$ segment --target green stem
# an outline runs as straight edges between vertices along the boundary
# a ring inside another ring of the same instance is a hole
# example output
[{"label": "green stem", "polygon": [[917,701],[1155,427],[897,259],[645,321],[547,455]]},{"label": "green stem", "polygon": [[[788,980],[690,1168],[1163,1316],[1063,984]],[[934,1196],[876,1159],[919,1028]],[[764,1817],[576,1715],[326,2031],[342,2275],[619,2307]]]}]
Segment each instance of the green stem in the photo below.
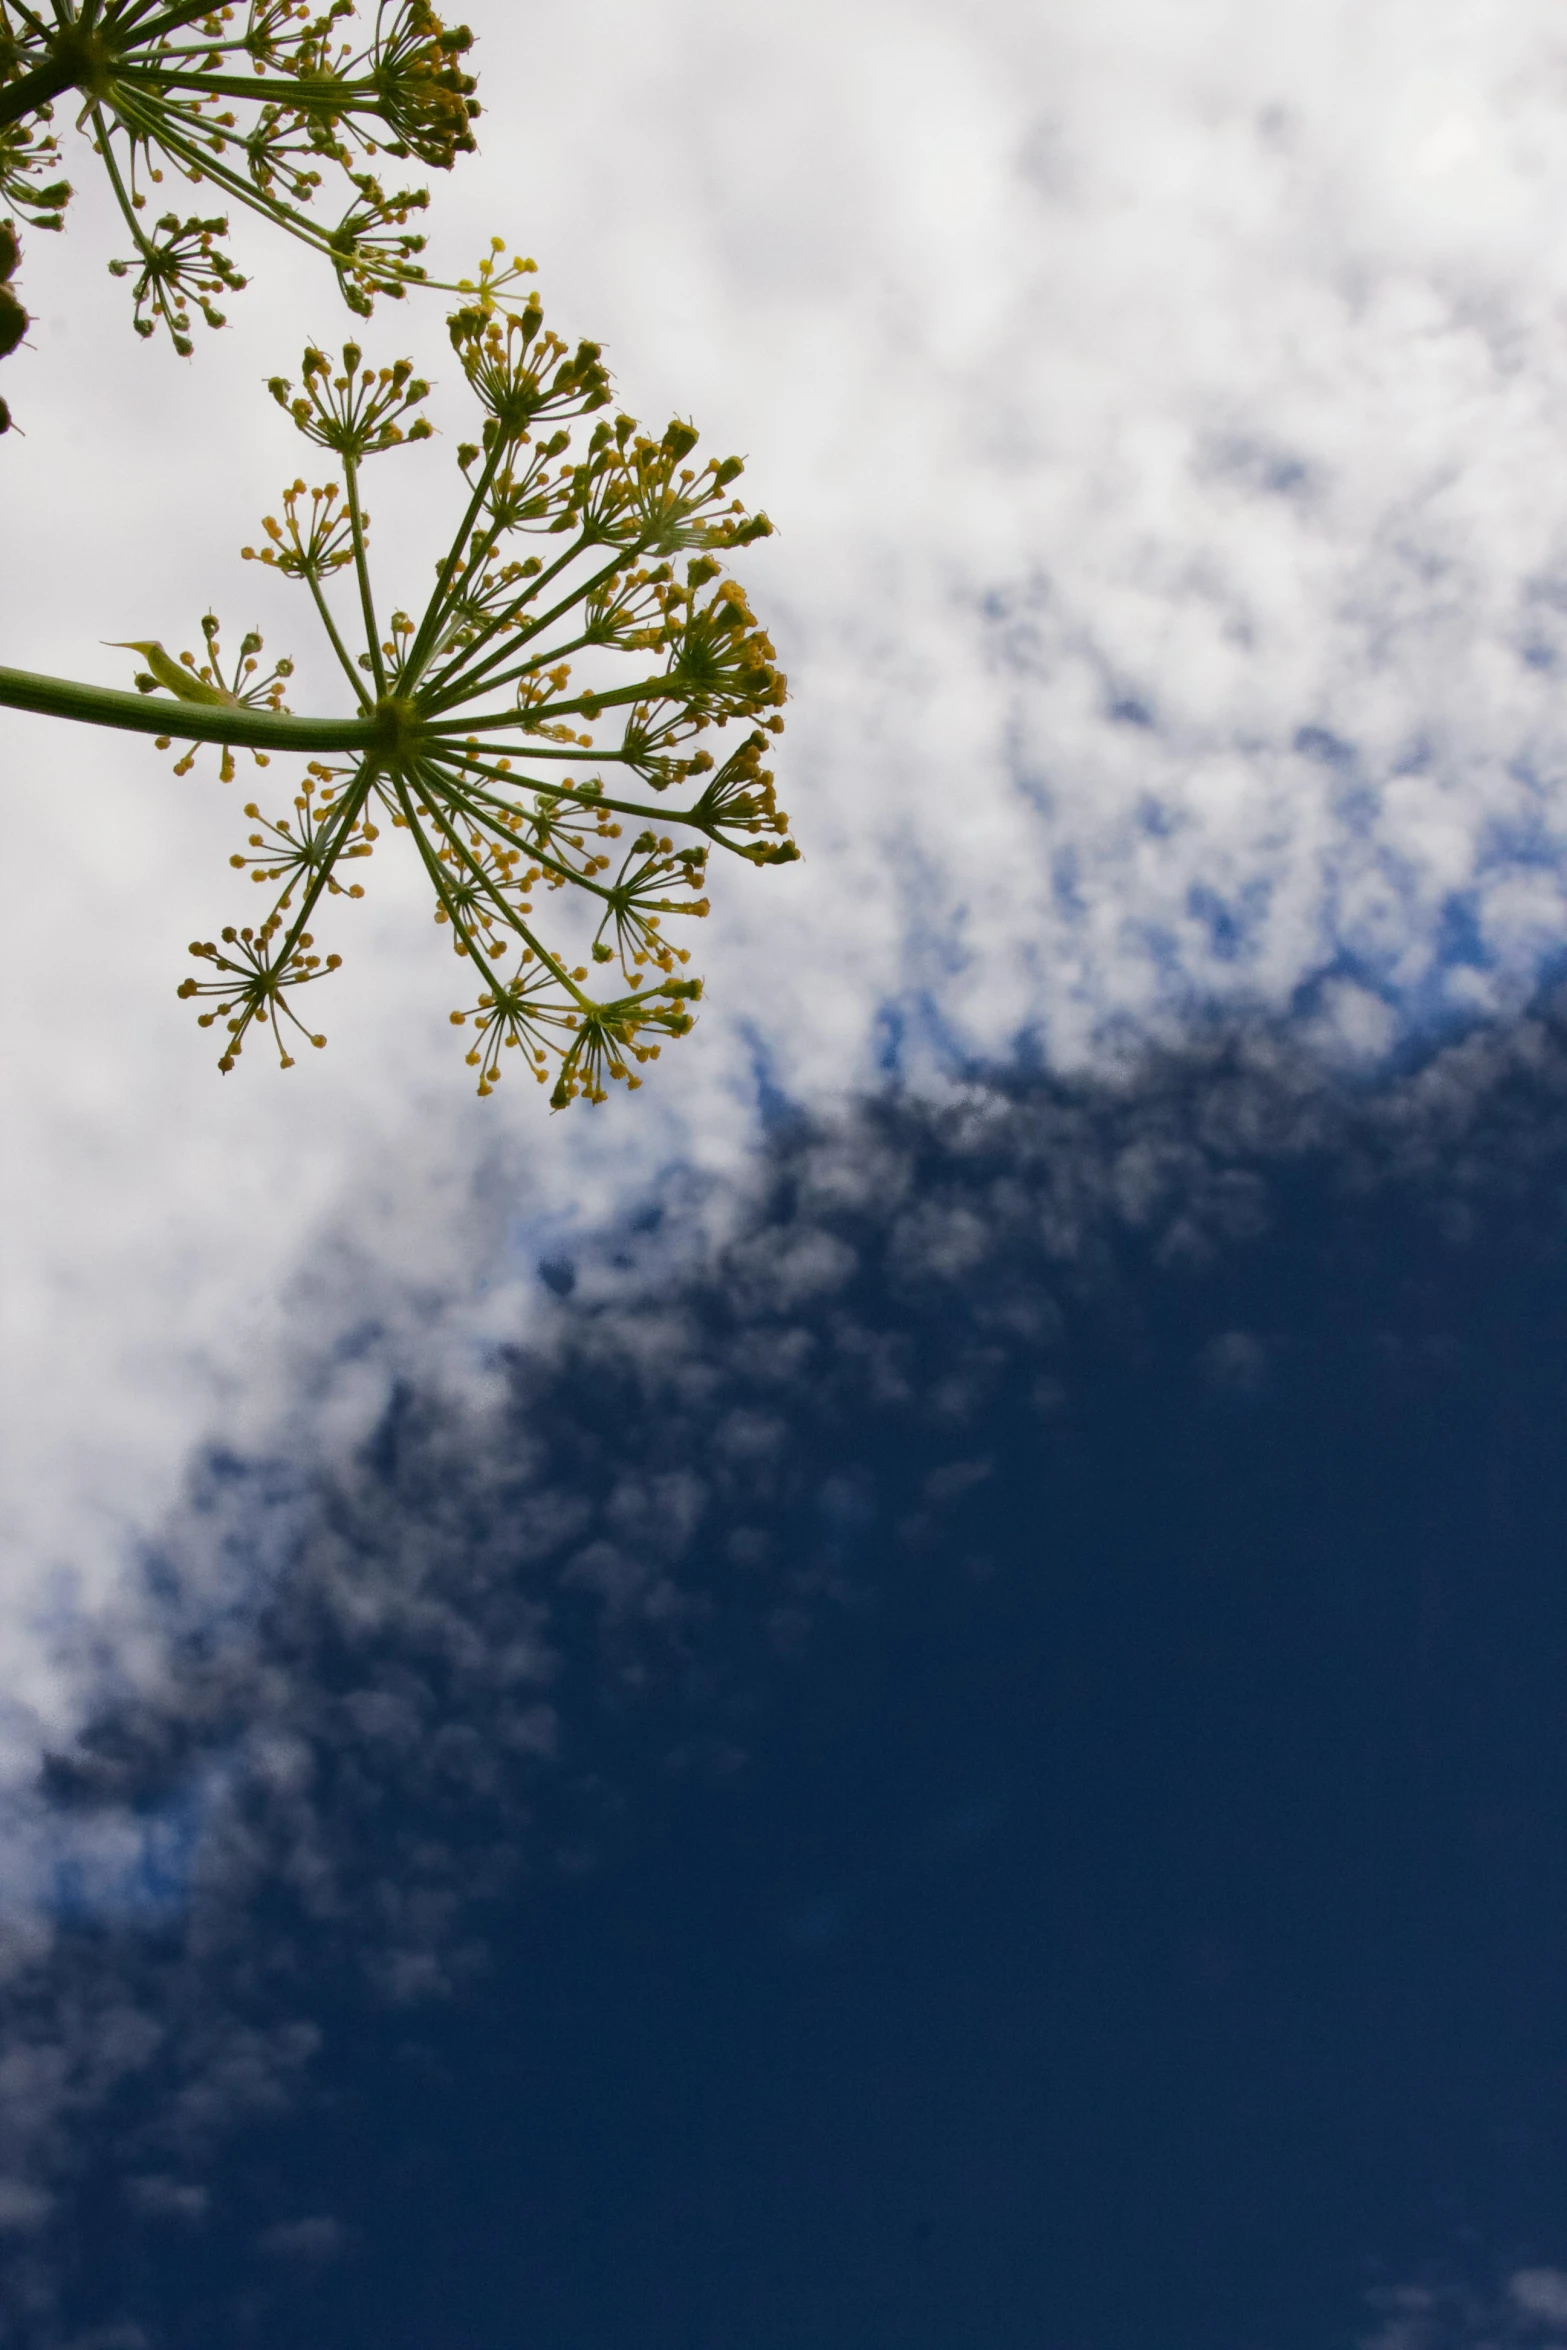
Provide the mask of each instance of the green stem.
[{"label": "green stem", "polygon": [[308,584],[320,618],[339,661],[362,707],[368,711],[370,704],[364,687],[363,673],[357,671],[336,626],[315,572],[307,574]]},{"label": "green stem", "polygon": [[342,459],[349,511],[355,569],[371,667],[378,695],[384,696],[387,690],[386,677],[366,557],[364,523],[358,495],[356,462],[345,451]]},{"label": "green stem", "polygon": [[349,82],[322,77],[247,78],[216,73],[165,71],[155,59],[143,66],[124,64],[115,77],[123,82],[144,81],[150,90],[181,89],[246,101],[269,102],[300,114],[323,113],[339,116],[378,109],[382,95],[373,81]]},{"label": "green stem", "polygon": [[[171,31],[205,13],[205,2],[200,9],[172,11],[160,22],[138,29],[133,47],[102,61],[105,84],[145,82],[149,89],[182,88],[249,101],[270,102],[305,115],[321,113],[339,116],[379,111],[382,95],[373,78],[348,83],[329,76],[266,78],[160,71],[156,56],[140,57],[134,52],[149,50],[164,29]],[[81,57],[55,55],[0,90],[0,127],[24,119],[80,83],[85,68]]]},{"label": "green stem", "polygon": [[104,121],[101,107],[95,103],[91,108],[91,117],[102,157],[121,212],[144,263],[154,259],[154,250],[137,221],[130,192],[126,187],[112,152],[108,127]]},{"label": "green stem", "polygon": [[[519,643],[529,643],[575,605],[591,595],[640,557],[640,544],[623,553],[618,552],[585,581],[577,584],[551,608],[530,616],[524,624],[518,623],[512,643],[496,645],[479,660],[473,657],[506,624],[508,615],[500,615],[432,681],[436,689],[427,702],[432,711],[537,670],[590,642],[585,636],[546,650],[497,678],[496,665],[508,659]],[[550,575],[541,574],[512,611],[529,601]],[[590,543],[580,536],[564,560],[571,561]]]},{"label": "green stem", "polygon": [[280,753],[340,752],[370,748],[382,741],[382,732],[373,714],[355,719],[329,719],[181,701],[172,697],[126,692],[0,666],[0,706],[138,733],[264,749]]},{"label": "green stem", "polygon": [[456,535],[439,568],[437,586],[422,617],[415,639],[404,657],[402,674],[407,687],[415,686],[432,656],[451,605],[450,599],[464,552],[506,446],[498,434],[487,456]]},{"label": "green stem", "polygon": [[[569,700],[539,705],[526,713],[526,720],[536,727],[575,715],[595,717],[605,709],[629,703],[669,699],[667,673],[626,687],[605,689]],[[436,739],[515,727],[525,731],[519,711],[515,708],[493,713],[432,718],[426,727],[430,736]],[[489,691],[507,681],[504,677],[490,681]],[[590,716],[587,707],[589,701],[595,706]]]},{"label": "green stem", "polygon": [[[539,846],[536,834],[528,849],[529,858],[543,870],[556,875],[563,884],[571,884],[608,900],[613,891]],[[475,806],[475,796],[462,790],[460,777],[454,782],[448,779],[446,770],[438,765],[437,770],[447,782],[446,797],[452,805],[471,817],[483,813]],[[447,822],[445,815],[432,796],[432,816],[447,834],[453,845],[479,876],[479,869]],[[496,896],[493,885],[486,878],[485,885],[491,896]],[[504,906],[505,901],[497,896],[495,901]],[[535,944],[530,933],[529,944]]]},{"label": "green stem", "polygon": [[[569,790],[553,782],[546,787],[562,802],[569,802],[589,816],[601,809],[629,816],[657,828],[683,823],[707,832],[710,826],[692,810],[644,804],[612,798],[600,792],[585,792],[573,785]],[[494,766],[469,757],[460,768],[465,777],[475,774],[511,793],[520,788],[535,788],[528,777],[509,772],[504,774]],[[515,800],[495,794],[483,794],[489,806],[509,813],[515,806]],[[538,755],[520,752],[521,756]]]},{"label": "green stem", "polygon": [[[430,818],[500,911],[502,925],[524,939],[539,961],[584,1009],[592,1009],[591,1000],[552,953],[543,944],[507,902],[470,853],[434,795],[429,795]],[[493,994],[504,984],[490,968],[477,942],[476,934],[465,925],[454,897],[446,888],[443,868],[415,824],[406,798],[403,809],[410,828],[415,832],[433,882],[455,932],[464,938],[470,957],[486,979]],[[542,864],[548,861],[532,850],[533,862]],[[568,878],[578,881],[581,877],[568,872]]]},{"label": "green stem", "polygon": [[156,9],[145,15],[134,8],[128,11],[124,21],[134,29],[136,42],[141,45],[165,38],[169,33],[179,30],[211,13],[210,0],[182,0],[182,4],[171,6],[159,13]]},{"label": "green stem", "polygon": [[525,629],[519,627],[511,643],[497,645],[482,660],[469,663],[467,657],[472,648],[463,648],[461,669],[449,664],[426,698],[426,706],[433,714],[456,702],[490,693],[555,663],[559,658],[593,643],[587,635],[544,650],[508,669],[497,669],[496,664],[508,660],[521,644],[529,643],[579,601],[592,594],[626,566],[616,558],[559,601],[555,607],[528,620]]},{"label": "green stem", "polygon": [[26,0],[13,0],[13,12],[21,21],[36,42],[46,44],[50,36],[50,27],[26,5]]},{"label": "green stem", "polygon": [[295,950],[341,852],[361,814],[380,772],[374,762],[367,759],[337,811],[337,822],[331,845],[306,885],[302,905],[287,929],[277,960],[284,964]]},{"label": "green stem", "polygon": [[[208,181],[263,218],[269,218],[330,259],[336,257],[329,230],[297,210],[284,199],[254,187],[231,168],[215,150],[198,146],[180,129],[177,119],[165,109],[148,107],[135,92],[129,96],[122,92],[115,102],[115,127],[158,147],[197,181]],[[243,139],[227,139],[227,143],[243,146]]]},{"label": "green stem", "polygon": [[34,69],[0,91],[0,127],[6,127],[39,112],[74,85],[75,75],[71,66],[54,62]]},{"label": "green stem", "polygon": [[[431,688],[430,707],[438,707],[456,678],[476,677],[515,648],[502,645],[480,662],[474,657],[507,627],[513,613],[520,610],[567,569],[588,543],[580,534],[571,547],[532,580],[515,605],[496,614],[427,681]],[[487,560],[504,533],[494,526],[485,536],[488,545],[481,544],[480,561]],[[536,615],[527,620],[527,639],[548,623],[548,616]],[[554,607],[555,613],[569,608],[578,593],[574,590]],[[456,689],[456,698],[468,698],[470,689],[466,681]]]}]

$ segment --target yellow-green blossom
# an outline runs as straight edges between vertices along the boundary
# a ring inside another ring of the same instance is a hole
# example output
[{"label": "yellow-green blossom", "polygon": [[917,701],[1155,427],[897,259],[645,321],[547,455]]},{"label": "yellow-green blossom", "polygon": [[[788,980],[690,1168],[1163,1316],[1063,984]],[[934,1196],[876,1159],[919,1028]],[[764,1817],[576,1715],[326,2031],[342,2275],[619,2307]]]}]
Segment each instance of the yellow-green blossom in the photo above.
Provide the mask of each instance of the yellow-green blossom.
[{"label": "yellow-green blossom", "polygon": [[[461,62],[472,40],[465,26],[448,29],[424,0],[379,0],[368,28],[356,24],[355,0],[332,0],[317,12],[298,0],[258,0],[215,6],[206,0],[0,0],[0,204],[39,228],[60,228],[71,189],[56,176],[60,143],[51,126],[56,103],[68,104],[101,161],[133,246],[108,266],[131,281],[137,332],[167,328],[177,349],[190,352],[193,311],[219,327],[224,297],[245,285],[223,243],[234,203],[265,217],[327,258],[350,307],[367,315],[377,292],[398,295],[423,276],[423,236],[409,222],[428,205],[427,189],[384,185],[373,166],[383,159],[445,170],[474,145],[475,83]],[[187,215],[167,202],[171,178],[204,191],[198,210]],[[344,206],[335,220],[319,217],[316,206],[334,185]]]},{"label": "yellow-green blossom", "polygon": [[[376,368],[350,343],[336,361],[308,345],[296,380],[273,379],[272,394],[340,475],[311,489],[297,479],[247,555],[302,583],[360,716],[361,746],[347,759],[312,761],[288,811],[269,817],[251,803],[252,830],[231,863],[276,894],[262,923],[192,948],[208,970],[180,987],[224,1023],[226,1071],[254,1026],[269,1027],[286,1066],[290,1033],[322,1040],[291,1011],[290,994],[338,966],[312,953],[312,928],[329,896],[363,896],[363,860],[404,832],[432,887],[434,918],[471,975],[468,999],[451,1012],[484,1095],[512,1068],[552,1085],[551,1102],[602,1101],[690,1028],[702,983],[688,975],[684,925],[707,914],[711,854],[776,865],[798,856],[766,762],[787,695],[771,641],[722,559],[771,532],[732,492],[740,459],[698,459],[696,429],[678,418],[655,436],[613,409],[599,346],[569,346],[546,329],[527,263],[495,248],[448,324],[478,415],[476,436],[456,445],[461,510],[430,595],[378,617],[359,482],[365,462],[431,436],[422,408],[430,390],[406,360]],[[280,709],[284,662],[260,680],[254,633],[226,677],[209,615],[205,662],[190,653],[163,683],[187,699],[199,687],[227,705]],[[186,709],[176,731],[199,736],[203,722]]]}]

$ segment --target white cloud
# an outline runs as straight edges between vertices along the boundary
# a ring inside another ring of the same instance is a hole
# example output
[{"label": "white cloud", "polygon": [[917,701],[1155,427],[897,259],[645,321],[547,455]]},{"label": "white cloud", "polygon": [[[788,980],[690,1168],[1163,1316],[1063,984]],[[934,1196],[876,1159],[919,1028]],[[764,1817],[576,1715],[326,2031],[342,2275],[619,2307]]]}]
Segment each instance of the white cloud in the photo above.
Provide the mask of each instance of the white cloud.
[{"label": "white cloud", "polygon": [[162,2174],[145,2174],[128,2180],[125,2191],[127,2203],[138,2215],[146,2218],[196,2224],[204,2218],[210,2202],[210,2193],[203,2185]]},{"label": "white cloud", "polygon": [[1361,2350],[1557,2350],[1555,2327],[1567,2324],[1567,2271],[1542,2266],[1519,2269],[1506,2278],[1499,2292],[1488,2293],[1452,2279],[1387,2288],[1370,2296],[1381,2318],[1375,2333],[1363,2338]]},{"label": "white cloud", "polygon": [[[699,1039],[614,1133],[562,1139],[529,1106],[470,1115],[414,886],[389,867],[351,926],[329,1055],[282,1086],[258,1067],[220,1088],[171,993],[184,940],[227,903],[232,793],[169,778],[152,752],[12,717],[6,803],[13,860],[3,980],[11,1133],[5,1216],[13,1542],[36,1563],[102,1560],[165,1493],[197,1425],[254,1408],[288,1334],[313,1318],[287,1284],[307,1235],[348,1198],[367,1247],[426,1257],[480,1134],[526,1119],[538,1203],[551,1212],[694,1147],[722,1161],[745,1138],[752,1038],[791,1092],[817,1099],[870,1074],[889,1004],[912,1068],[937,1045],[998,1055],[1025,1029],[1069,1062],[1214,999],[1275,1005],[1341,965],[1322,1034],[1374,1055],[1413,1017],[1507,1001],[1553,951],[1562,926],[1566,756],[1558,686],[1567,532],[1552,496],[1567,377],[1555,217],[1563,195],[1562,46],[1545,6],[1296,5],[1257,21],[1234,0],[1185,9],[801,5],[783,22],[593,0],[549,22],[481,10],[485,153],[438,189],[438,248],[460,258],[497,224],[531,244],[563,322],[602,334],[633,402],[685,411],[752,455],[751,481],[785,528],[751,568],[797,675],[788,793],[810,855],[803,870],[731,882],[708,940],[713,1002]],[[29,438],[14,485],[8,657],[116,676],[98,641],[139,627],[186,635],[207,598],[300,638],[300,617],[231,558],[298,452],[256,379],[334,321],[327,286],[273,255],[192,367],[135,346],[101,262],[115,231],[90,192],[63,250],[36,239],[26,265],[40,348],[13,375]],[[33,1642],[10,1676],[23,1705],[69,1705]],[[413,311],[385,316],[376,337],[416,331]]]},{"label": "white cloud", "polygon": [[1567,2272],[1554,2268],[1537,2267],[1518,2270],[1508,2280],[1508,2295],[1518,2309],[1531,2317],[1546,2321],[1567,2321]]},{"label": "white cloud", "polygon": [[52,2199],[47,2193],[24,2181],[0,2178],[0,2231],[28,2233],[40,2227],[49,2215]]},{"label": "white cloud", "polygon": [[[476,1360],[549,1303],[511,1276],[677,1164],[733,1172],[754,1138],[757,1065],[797,1100],[829,1105],[896,1058],[909,1082],[939,1089],[944,1055],[1005,1056],[1024,1034],[1056,1065],[1106,1067],[1216,1006],[1291,1007],[1328,1060],[1373,1061],[1417,1023],[1513,1005],[1558,950],[1567,893],[1567,510],[1554,497],[1567,404],[1567,257],[1553,231],[1567,193],[1567,49],[1545,0],[1295,0],[1295,6],[823,5],[752,17],[703,1],[587,0],[551,17],[481,7],[485,153],[437,191],[437,252],[463,259],[495,228],[529,244],[562,324],[601,336],[633,406],[685,412],[751,459],[750,485],[784,527],[748,569],[798,688],[784,772],[807,863],[725,887],[706,943],[712,1007],[634,1108],[566,1120],[465,1095],[426,913],[389,861],[349,925],[330,1050],[281,1080],[259,1064],[221,1083],[174,992],[185,942],[222,917],[236,796],[120,743],[12,716],[0,720],[0,790],[10,851],[0,958],[7,1138],[0,1176],[0,1475],[8,1550],[0,1623],[0,1778],[18,1789],[103,1690],[160,1686],[163,1638],[122,1576],[128,1549],[171,1508],[196,1447],[305,1425],[329,1450],[374,1421],[401,1359],[482,1392]],[[257,252],[257,284],[190,368],[136,345],[103,261],[115,231],[89,191],[72,237],[27,254],[37,353],[8,364],[7,392],[29,436],[7,444],[6,661],[117,678],[101,640],[150,631],[185,642],[206,603],[300,649],[302,619],[233,555],[299,457],[258,380],[336,322],[326,283]],[[733,1273],[787,1306],[846,1280],[845,1244],[815,1230]],[[1140,1134],[1102,1176],[1130,1216],[1156,1217],[1190,1170],[1182,1139]],[[911,1264],[971,1263],[986,1239],[971,1202],[909,1201],[894,1242]],[[213,1543],[190,1572],[198,1603],[245,1612],[277,1558]],[[47,1880],[25,1804],[3,1856],[12,1933],[25,1936]],[[841,1192],[910,1180],[864,1129],[811,1179]],[[608,1546],[582,1574],[657,1589],[657,1564]],[[127,1899],[142,1857],[113,1849],[80,1859]],[[374,343],[442,338],[413,305],[376,323]],[[694,1255],[733,1199],[686,1192]],[[1068,1169],[1038,1211],[1079,1229]],[[411,565],[418,529],[394,530],[389,483],[376,526]]]},{"label": "white cloud", "polygon": [[270,2257],[295,2262],[316,2263],[341,2257],[347,2245],[347,2232],[339,2221],[327,2215],[315,2215],[269,2228],[259,2239],[259,2248]]}]

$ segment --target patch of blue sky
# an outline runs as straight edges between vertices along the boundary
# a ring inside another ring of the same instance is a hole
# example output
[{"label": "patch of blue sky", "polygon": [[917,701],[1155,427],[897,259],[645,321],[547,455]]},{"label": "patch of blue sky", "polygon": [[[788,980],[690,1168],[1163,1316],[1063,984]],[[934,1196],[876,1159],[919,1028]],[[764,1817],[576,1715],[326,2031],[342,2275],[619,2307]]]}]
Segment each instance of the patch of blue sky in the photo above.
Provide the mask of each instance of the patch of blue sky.
[{"label": "patch of blue sky", "polygon": [[798,1113],[798,1104],[787,1087],[776,1043],[758,1023],[747,1021],[737,1025],[749,1059],[750,1090],[761,1130],[764,1134]]},{"label": "patch of blue sky", "polygon": [[44,1909],[61,1923],[154,1926],[187,1910],[201,1862],[215,1828],[225,1820],[234,1790],[245,1774],[239,1756],[205,1754],[168,1794],[144,1807],[117,1803],[89,1808],[66,1804],[53,1809],[49,1822]]},{"label": "patch of blue sky", "polygon": [[1083,856],[1078,844],[1068,841],[1053,850],[1050,861],[1051,894],[1055,908],[1070,919],[1081,919],[1088,911],[1083,883]]},{"label": "patch of blue sky", "polygon": [[1187,913],[1207,931],[1212,956],[1221,963],[1238,964],[1254,960],[1259,952],[1272,901],[1273,885],[1271,878],[1260,875],[1228,898],[1203,883],[1194,883],[1187,892]]},{"label": "patch of blue sky", "polygon": [[1150,702],[1134,692],[1123,691],[1113,695],[1108,704],[1107,716],[1111,724],[1152,731],[1157,727],[1157,720]]},{"label": "patch of blue sky", "polygon": [[1520,760],[1509,767],[1509,779],[1523,787],[1531,796],[1524,805],[1491,816],[1481,829],[1474,850],[1477,881],[1490,874],[1516,870],[1543,870],[1558,874],[1567,871],[1567,810],[1552,818],[1549,780],[1541,776],[1532,762]]},{"label": "patch of blue sky", "polygon": [[[873,1022],[871,1060],[877,1077],[897,1087],[918,1082],[923,1072],[936,1072],[948,1079],[993,1065],[993,1056],[976,1046],[974,1037],[955,1019],[939,988],[912,985],[877,1005]],[[1028,1039],[1037,1033],[1030,1022],[1006,1042],[1006,1053],[1029,1057]]]},{"label": "patch of blue sky", "polygon": [[1201,451],[1199,463],[1203,470],[1217,477],[1228,477],[1243,493],[1304,501],[1321,489],[1320,472],[1305,455],[1258,435],[1238,432],[1216,433]]},{"label": "patch of blue sky", "polygon": [[[204,1445],[190,1463],[178,1514],[179,1541],[164,1536],[137,1545],[133,1573],[171,1639],[217,1641],[234,1638],[250,1627],[290,1565],[313,1506],[309,1471],[282,1441],[242,1455],[226,1444]],[[330,1345],[321,1364],[306,1366],[300,1418],[309,1419],[311,1403],[325,1393],[344,1361],[372,1361],[379,1391],[382,1365],[374,1357],[375,1339],[367,1337],[346,1353]]]},{"label": "patch of blue sky", "polygon": [[1150,839],[1170,839],[1187,820],[1181,811],[1151,793],[1137,804],[1134,820],[1140,832]]}]

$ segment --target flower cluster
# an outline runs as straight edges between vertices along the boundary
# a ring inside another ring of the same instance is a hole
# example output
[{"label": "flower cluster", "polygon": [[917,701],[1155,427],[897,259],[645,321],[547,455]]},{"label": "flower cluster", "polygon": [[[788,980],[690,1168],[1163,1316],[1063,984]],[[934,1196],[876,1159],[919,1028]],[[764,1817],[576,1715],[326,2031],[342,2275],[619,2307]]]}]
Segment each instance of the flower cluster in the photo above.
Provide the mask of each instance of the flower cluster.
[{"label": "flower cluster", "polygon": [[58,162],[59,143],[49,127],[52,117],[50,93],[28,89],[20,104],[13,95],[19,83],[35,81],[35,55],[27,44],[27,33],[35,30],[31,20],[23,33],[13,24],[7,0],[0,0],[0,201],[34,227],[59,231],[71,192],[68,182],[45,177]]},{"label": "flower cluster", "polygon": [[[166,209],[149,218],[149,193],[171,173],[268,218],[328,258],[350,307],[367,315],[377,292],[397,295],[422,276],[423,237],[409,223],[429,201],[422,187],[386,188],[371,166],[382,157],[444,170],[473,145],[474,81],[460,62],[472,41],[466,27],[447,28],[425,0],[380,0],[367,39],[352,39],[355,0],[328,0],[317,12],[300,0],[52,0],[47,11],[27,0],[0,0],[0,201],[38,226],[59,228],[70,186],[46,177],[58,161],[58,143],[48,128],[56,100],[69,99],[102,162],[132,241],[133,253],[109,263],[114,275],[131,278],[137,331],[148,336],[165,327],[179,352],[190,353],[192,312],[222,325],[221,298],[245,284],[224,248],[227,215],[203,217]],[[311,210],[330,173],[343,185],[348,204],[334,224]]]},{"label": "flower cluster", "polygon": [[288,1048],[291,1030],[319,1049],[326,1045],[326,1037],[305,1027],[284,992],[326,976],[340,965],[340,956],[322,958],[310,952],[314,942],[308,933],[298,932],[284,947],[274,944],[282,921],[275,913],[260,928],[225,926],[220,943],[192,941],[191,955],[213,964],[220,976],[204,984],[188,978],[177,991],[182,998],[205,995],[228,998],[197,1017],[199,1025],[209,1028],[222,1018],[231,1041],[218,1064],[225,1073],[233,1067],[244,1031],[254,1024],[265,1028],[270,1020],[283,1069],[295,1066]]},{"label": "flower cluster", "polygon": [[[362,745],[344,762],[313,761],[289,811],[269,819],[252,803],[247,848],[231,862],[277,894],[262,924],[192,948],[213,973],[184,982],[181,995],[217,1001],[201,1018],[225,1021],[224,1070],[232,1067],[253,1024],[269,1026],[286,1065],[288,1025],[320,1042],[289,1009],[290,992],[338,966],[311,953],[311,928],[329,895],[362,896],[362,864],[386,836],[404,832],[432,887],[434,916],[470,979],[468,998],[451,1012],[483,1095],[511,1068],[553,1084],[551,1102],[602,1101],[690,1028],[700,991],[682,931],[708,912],[707,877],[714,852],[769,865],[798,857],[766,762],[787,692],[770,640],[723,560],[771,531],[732,494],[740,459],[698,459],[696,430],[678,419],[656,436],[616,411],[597,344],[568,345],[545,328],[528,261],[505,262],[497,246],[450,321],[452,343],[479,411],[475,438],[458,443],[462,512],[428,596],[378,617],[361,495],[363,465],[430,433],[419,409],[429,392],[408,363],[373,369],[351,343],[336,364],[307,347],[298,381],[275,379],[271,392],[339,476],[311,490],[297,479],[247,555],[302,583],[360,714]],[[186,656],[185,677],[240,698],[241,678],[223,682],[210,623],[206,664]],[[276,707],[282,663],[264,687]]]}]

